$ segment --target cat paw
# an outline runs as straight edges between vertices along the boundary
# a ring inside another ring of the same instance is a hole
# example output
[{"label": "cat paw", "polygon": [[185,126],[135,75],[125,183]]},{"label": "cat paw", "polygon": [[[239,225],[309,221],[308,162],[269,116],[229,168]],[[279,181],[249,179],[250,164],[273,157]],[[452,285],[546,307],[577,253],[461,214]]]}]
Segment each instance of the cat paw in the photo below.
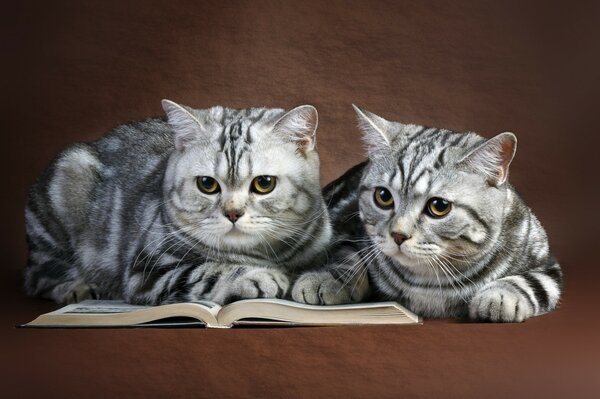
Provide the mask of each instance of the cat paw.
[{"label": "cat paw", "polygon": [[80,283],[69,290],[64,296],[62,302],[69,304],[77,303],[89,299],[100,299],[100,291],[98,287],[94,284]]},{"label": "cat paw", "polygon": [[351,284],[344,284],[340,281],[336,279],[329,272],[324,271],[320,272],[309,272],[301,275],[292,288],[292,299],[297,302],[315,305],[332,305],[358,302],[364,297],[361,294],[361,287],[355,287]]},{"label": "cat paw", "polygon": [[238,277],[231,285],[229,289],[227,302],[231,302],[240,299],[269,298],[283,298],[288,291],[290,285],[288,277],[282,271],[266,269],[253,269]]},{"label": "cat paw", "polygon": [[497,322],[521,322],[533,316],[534,311],[529,300],[525,297],[511,285],[495,282],[479,291],[472,300],[469,306],[469,315],[471,319],[475,320]]}]

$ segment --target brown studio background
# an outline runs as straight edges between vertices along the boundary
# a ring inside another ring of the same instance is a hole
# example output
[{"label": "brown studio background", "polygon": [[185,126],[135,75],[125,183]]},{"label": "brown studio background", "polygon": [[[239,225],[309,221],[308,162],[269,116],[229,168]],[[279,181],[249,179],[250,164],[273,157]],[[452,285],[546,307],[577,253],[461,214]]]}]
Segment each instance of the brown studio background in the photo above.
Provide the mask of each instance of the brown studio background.
[{"label": "brown studio background", "polygon": [[[411,395],[488,396],[528,392],[599,392],[598,380],[591,378],[600,351],[587,313],[597,305],[598,262],[592,254],[598,237],[598,189],[597,166],[600,118],[597,99],[600,94],[600,8],[597,3],[447,2],[274,1],[232,2],[157,1],[9,2],[3,5],[0,41],[2,53],[2,141],[3,219],[0,230],[3,256],[1,297],[7,304],[3,319],[3,372],[9,389],[29,396],[39,391],[49,395],[138,395],[167,393],[171,395],[274,396],[336,395],[343,396],[394,396],[402,390]],[[23,211],[27,188],[53,156],[70,142],[93,140],[120,122],[162,114],[159,100],[166,97],[198,108],[219,104],[234,107],[316,105],[320,115],[318,138],[324,185],[364,157],[351,102],[390,119],[489,135],[508,130],[517,133],[519,144],[510,179],[543,222],[566,273],[567,285],[563,306],[557,312],[516,326],[478,325],[436,321],[415,329],[379,328],[209,331],[177,330],[82,330],[24,331],[11,328],[54,305],[25,298],[21,291],[21,272],[26,259]],[[67,387],[57,382],[69,378]]]}]

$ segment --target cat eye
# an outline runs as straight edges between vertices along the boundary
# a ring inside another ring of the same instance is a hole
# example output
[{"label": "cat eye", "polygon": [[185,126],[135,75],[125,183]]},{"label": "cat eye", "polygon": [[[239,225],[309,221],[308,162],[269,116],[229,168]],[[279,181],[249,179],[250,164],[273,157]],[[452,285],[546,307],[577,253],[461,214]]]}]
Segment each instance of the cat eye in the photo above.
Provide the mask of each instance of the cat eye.
[{"label": "cat eye", "polygon": [[394,204],[394,198],[389,190],[383,187],[377,187],[374,194],[374,198],[376,205],[383,209],[391,209]]},{"label": "cat eye", "polygon": [[220,192],[220,187],[218,183],[214,178],[207,176],[201,176],[197,178],[197,185],[200,191],[206,194],[215,194]]},{"label": "cat eye", "polygon": [[436,218],[440,218],[446,216],[450,211],[452,207],[452,203],[442,198],[437,197],[433,197],[427,202],[426,209],[426,213],[430,216]]},{"label": "cat eye", "polygon": [[275,187],[276,183],[276,176],[261,175],[254,178],[251,184],[251,191],[260,194],[266,194],[272,192]]}]

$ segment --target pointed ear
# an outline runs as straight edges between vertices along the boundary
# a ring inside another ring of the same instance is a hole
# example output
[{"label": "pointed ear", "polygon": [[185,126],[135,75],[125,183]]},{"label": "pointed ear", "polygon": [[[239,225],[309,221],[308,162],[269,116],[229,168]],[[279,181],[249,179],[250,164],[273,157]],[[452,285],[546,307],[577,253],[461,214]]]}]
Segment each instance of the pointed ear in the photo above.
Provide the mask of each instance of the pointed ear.
[{"label": "pointed ear", "polygon": [[191,113],[189,108],[178,104],[170,100],[164,99],[161,102],[163,108],[168,118],[168,122],[174,130],[175,147],[180,151],[190,143],[198,139],[202,134],[205,129],[202,123]]},{"label": "pointed ear", "polygon": [[366,145],[369,156],[387,151],[391,148],[391,141],[387,134],[389,123],[388,121],[372,113],[361,109],[352,103],[352,105],[358,117],[359,128],[364,134],[363,139]]},{"label": "pointed ear", "polygon": [[398,148],[404,145],[409,139],[414,132],[414,128],[418,128],[418,125],[407,125],[397,122],[391,122],[375,114],[360,108],[353,104],[352,105],[358,117],[359,128],[363,133],[363,141],[365,142],[369,158],[374,158],[390,152],[392,148]]},{"label": "pointed ear", "polygon": [[311,105],[302,105],[289,111],[280,118],[274,125],[273,131],[290,139],[296,143],[299,150],[305,153],[314,149],[316,144],[316,131],[318,123],[318,114],[316,108]]},{"label": "pointed ear", "polygon": [[507,181],[510,164],[516,152],[517,142],[516,136],[512,133],[508,132],[504,132],[488,140],[473,150],[462,159],[459,163],[476,172],[486,176],[488,183],[493,186],[497,186],[501,185]]}]

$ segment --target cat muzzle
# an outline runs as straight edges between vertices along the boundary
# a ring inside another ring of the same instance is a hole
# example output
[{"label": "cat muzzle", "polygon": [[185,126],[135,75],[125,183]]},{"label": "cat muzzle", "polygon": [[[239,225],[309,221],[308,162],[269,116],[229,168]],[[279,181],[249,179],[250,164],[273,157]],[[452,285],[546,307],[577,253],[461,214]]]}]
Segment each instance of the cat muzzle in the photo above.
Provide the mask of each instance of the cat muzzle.
[{"label": "cat muzzle", "polygon": [[244,212],[240,210],[230,210],[225,212],[224,214],[234,225],[238,219],[245,214],[244,213]]},{"label": "cat muzzle", "polygon": [[392,232],[391,235],[395,243],[399,246],[410,237],[408,237],[404,234],[396,232]]}]

